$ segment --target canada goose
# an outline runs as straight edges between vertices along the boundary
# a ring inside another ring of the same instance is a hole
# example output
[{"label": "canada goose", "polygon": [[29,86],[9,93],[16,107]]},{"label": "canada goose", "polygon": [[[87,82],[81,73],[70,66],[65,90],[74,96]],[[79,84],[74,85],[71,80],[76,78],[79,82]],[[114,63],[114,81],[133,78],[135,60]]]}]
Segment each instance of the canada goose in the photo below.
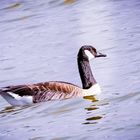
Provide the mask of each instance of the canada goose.
[{"label": "canada goose", "polygon": [[83,88],[80,87],[70,83],[65,82],[57,81],[44,82],[30,85],[23,85],[11,86],[5,87],[0,90],[0,95],[5,99],[12,105],[27,105],[32,103],[36,103],[45,101],[61,99],[66,99],[78,96],[98,95],[101,91],[100,88],[95,79],[93,76],[90,66],[89,61],[90,60],[93,58],[101,57],[105,57],[107,56],[103,54],[96,51],[96,50],[93,46],[87,45],[85,45],[80,48],[80,49],[77,56],[78,66],[81,79]]}]

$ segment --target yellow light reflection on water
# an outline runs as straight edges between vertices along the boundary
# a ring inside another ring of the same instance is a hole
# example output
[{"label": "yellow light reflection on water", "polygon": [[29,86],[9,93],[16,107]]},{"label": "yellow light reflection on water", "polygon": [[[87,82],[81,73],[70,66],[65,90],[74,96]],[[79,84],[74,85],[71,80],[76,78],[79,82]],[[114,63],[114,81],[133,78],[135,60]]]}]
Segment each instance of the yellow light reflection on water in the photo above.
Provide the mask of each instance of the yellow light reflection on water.
[{"label": "yellow light reflection on water", "polygon": [[70,4],[75,2],[77,0],[64,0],[65,3]]}]

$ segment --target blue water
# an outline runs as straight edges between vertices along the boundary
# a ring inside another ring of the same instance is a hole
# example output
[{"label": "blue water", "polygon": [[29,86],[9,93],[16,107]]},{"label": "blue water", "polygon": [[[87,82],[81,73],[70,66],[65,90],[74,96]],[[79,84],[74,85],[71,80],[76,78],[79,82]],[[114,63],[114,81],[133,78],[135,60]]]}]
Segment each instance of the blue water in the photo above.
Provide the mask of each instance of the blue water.
[{"label": "blue water", "polygon": [[68,140],[82,140],[86,139],[91,140],[116,140],[120,139],[131,140],[140,140],[140,112],[139,108],[140,104],[140,51],[139,42],[140,34],[140,0],[135,0],[131,1],[125,0],[58,0],[35,0],[1,0],[0,4],[0,87],[11,85],[34,83],[45,81],[56,80],[70,82],[81,86],[81,83],[77,67],[77,53],[80,47],[85,44],[89,44],[94,46],[100,51],[108,55],[107,57],[94,60],[91,64],[92,71],[102,89],[102,93],[99,97],[99,101],[95,102],[86,99],[80,98],[37,104],[29,107],[12,107],[0,96],[0,140]]}]

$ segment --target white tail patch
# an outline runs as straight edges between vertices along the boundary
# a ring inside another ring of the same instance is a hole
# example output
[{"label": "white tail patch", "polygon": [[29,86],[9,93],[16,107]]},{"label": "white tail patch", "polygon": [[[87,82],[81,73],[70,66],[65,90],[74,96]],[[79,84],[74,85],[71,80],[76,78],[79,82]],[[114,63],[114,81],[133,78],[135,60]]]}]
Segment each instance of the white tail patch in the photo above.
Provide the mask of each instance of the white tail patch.
[{"label": "white tail patch", "polygon": [[97,84],[93,85],[91,88],[87,89],[83,89],[83,96],[97,95],[99,95],[101,93],[101,89],[99,85]]},{"label": "white tail patch", "polygon": [[33,97],[31,96],[20,96],[12,92],[7,92],[2,94],[1,94],[4,99],[8,101],[7,102],[11,104],[12,105],[28,105],[33,103]]},{"label": "white tail patch", "polygon": [[86,55],[87,55],[88,59],[90,60],[96,57],[88,50],[84,50]]}]

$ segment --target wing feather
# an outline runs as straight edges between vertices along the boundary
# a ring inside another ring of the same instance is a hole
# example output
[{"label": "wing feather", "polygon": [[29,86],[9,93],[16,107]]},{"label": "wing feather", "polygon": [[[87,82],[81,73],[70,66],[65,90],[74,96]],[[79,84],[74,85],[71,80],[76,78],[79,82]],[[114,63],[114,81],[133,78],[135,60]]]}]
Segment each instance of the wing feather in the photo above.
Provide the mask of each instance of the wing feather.
[{"label": "wing feather", "polygon": [[78,96],[81,91],[81,88],[72,84],[67,83],[63,82],[44,82],[46,83],[41,83],[30,85],[26,85],[12,86],[6,87],[6,89],[2,92],[12,92],[20,96],[33,96],[33,102],[35,103],[45,101],[61,99],[72,98],[70,97]]}]

